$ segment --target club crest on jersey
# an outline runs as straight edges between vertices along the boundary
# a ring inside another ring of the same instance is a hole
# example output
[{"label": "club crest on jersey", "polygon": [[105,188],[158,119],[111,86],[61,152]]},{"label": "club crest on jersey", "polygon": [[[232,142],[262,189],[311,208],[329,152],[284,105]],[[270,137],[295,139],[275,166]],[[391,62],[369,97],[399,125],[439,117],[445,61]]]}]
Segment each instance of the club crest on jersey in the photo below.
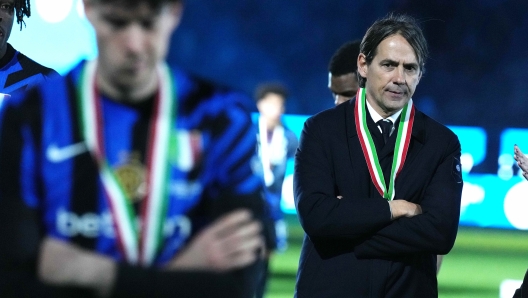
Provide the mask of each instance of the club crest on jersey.
[{"label": "club crest on jersey", "polygon": [[139,153],[135,152],[129,154],[123,154],[121,160],[123,161],[115,167],[114,171],[116,176],[127,196],[133,203],[137,202],[143,199],[146,195],[146,170],[145,166],[141,163]]}]

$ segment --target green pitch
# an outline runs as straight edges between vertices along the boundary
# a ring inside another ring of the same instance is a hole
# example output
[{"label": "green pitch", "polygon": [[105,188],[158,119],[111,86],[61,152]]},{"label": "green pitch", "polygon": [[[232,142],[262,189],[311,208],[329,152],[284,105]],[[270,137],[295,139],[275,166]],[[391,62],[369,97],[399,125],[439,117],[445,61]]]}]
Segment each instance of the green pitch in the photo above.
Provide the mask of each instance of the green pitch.
[{"label": "green pitch", "polygon": [[[455,245],[451,252],[444,258],[438,278],[440,298],[498,298],[500,285],[504,279],[514,279],[521,280],[528,267],[528,231],[517,231],[460,227]],[[280,298],[293,297],[294,286],[303,232],[299,225],[295,216],[288,216],[290,238],[288,250],[283,253],[274,255],[271,264],[272,274],[269,284],[266,298]]]}]

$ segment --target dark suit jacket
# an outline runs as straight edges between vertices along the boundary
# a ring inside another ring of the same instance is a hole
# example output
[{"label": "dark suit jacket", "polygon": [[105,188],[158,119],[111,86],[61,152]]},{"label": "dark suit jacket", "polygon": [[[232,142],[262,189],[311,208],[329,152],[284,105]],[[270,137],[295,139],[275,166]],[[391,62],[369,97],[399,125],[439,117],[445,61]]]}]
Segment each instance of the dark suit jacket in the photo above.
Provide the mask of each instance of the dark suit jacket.
[{"label": "dark suit jacket", "polygon": [[515,294],[514,294],[513,298],[528,298],[528,270],[527,270],[524,277],[523,283],[522,283],[520,288],[516,290]]},{"label": "dark suit jacket", "polygon": [[[462,186],[460,162],[461,149],[457,136],[447,128],[417,110],[406,162],[395,183],[395,199],[403,199],[422,206],[423,214],[410,218],[403,217],[392,221],[388,202],[377,192],[371,179],[359,141],[354,120],[354,109],[355,99],[333,108],[322,112],[308,119],[305,123],[295,161],[294,186],[296,206],[301,224],[306,233],[300,259],[295,296],[300,298],[309,297],[437,297],[436,254],[448,254],[454,243],[458,227]],[[396,133],[392,134],[387,145],[383,145],[382,135],[368,114],[368,125],[373,136],[385,177],[388,178],[392,161]],[[338,194],[344,198],[337,199]]]}]

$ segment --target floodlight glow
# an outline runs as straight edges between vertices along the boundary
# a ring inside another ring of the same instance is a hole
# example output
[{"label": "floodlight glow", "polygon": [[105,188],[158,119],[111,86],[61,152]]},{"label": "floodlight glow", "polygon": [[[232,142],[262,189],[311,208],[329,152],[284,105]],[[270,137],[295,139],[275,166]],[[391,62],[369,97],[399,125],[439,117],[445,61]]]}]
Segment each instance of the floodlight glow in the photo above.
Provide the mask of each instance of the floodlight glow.
[{"label": "floodlight glow", "polygon": [[37,12],[44,21],[51,23],[58,23],[64,20],[69,14],[73,4],[73,0],[35,0],[36,8]]}]

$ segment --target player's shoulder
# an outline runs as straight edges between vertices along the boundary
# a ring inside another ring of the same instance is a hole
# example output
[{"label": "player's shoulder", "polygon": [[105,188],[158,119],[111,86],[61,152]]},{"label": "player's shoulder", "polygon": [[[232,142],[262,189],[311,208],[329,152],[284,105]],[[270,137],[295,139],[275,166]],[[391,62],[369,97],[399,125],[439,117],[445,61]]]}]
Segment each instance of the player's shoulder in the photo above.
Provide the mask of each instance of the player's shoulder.
[{"label": "player's shoulder", "polygon": [[420,111],[416,110],[415,119],[415,126],[417,122],[424,130],[427,137],[433,139],[437,142],[448,143],[455,142],[459,142],[458,137],[447,125],[443,124],[424,113]]},{"label": "player's shoulder", "polygon": [[354,101],[350,100],[346,102],[336,106],[334,106],[319,112],[311,116],[306,120],[306,124],[309,125],[317,124],[317,125],[331,129],[335,127],[344,127],[346,122],[347,114],[353,113]]},{"label": "player's shoulder", "polygon": [[232,87],[226,86],[175,67],[171,67],[173,78],[175,82],[176,92],[181,108],[181,112],[190,112],[199,109],[213,111],[222,111],[228,109],[241,109],[248,110],[251,99],[246,93]]},{"label": "player's shoulder", "polygon": [[58,73],[53,69],[49,67],[47,67],[32,59],[27,56],[19,51],[16,51],[16,59],[18,63],[22,68],[25,71],[33,75],[34,74],[40,74],[44,76],[45,77],[50,77],[58,76]]}]

